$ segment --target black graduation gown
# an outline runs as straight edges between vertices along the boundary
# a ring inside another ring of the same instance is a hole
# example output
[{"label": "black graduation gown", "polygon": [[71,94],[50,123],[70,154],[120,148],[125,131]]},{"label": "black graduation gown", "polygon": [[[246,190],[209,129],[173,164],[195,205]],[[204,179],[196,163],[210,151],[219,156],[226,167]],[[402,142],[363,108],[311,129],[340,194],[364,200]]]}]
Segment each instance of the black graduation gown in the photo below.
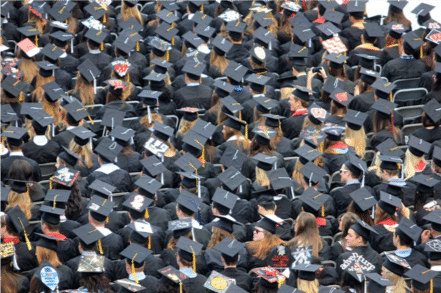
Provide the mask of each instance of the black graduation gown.
[{"label": "black graduation gown", "polygon": [[429,129],[422,127],[414,132],[413,135],[426,141],[430,143],[436,142],[441,140],[441,129],[440,127],[432,128],[434,129]]},{"label": "black graduation gown", "polygon": [[[151,249],[149,249],[153,251],[153,254],[158,254],[162,251],[164,244],[164,237],[165,239],[164,230],[161,228],[157,227],[156,226],[157,230],[154,234],[150,236],[151,238]],[[121,236],[123,240],[123,247],[126,247],[130,245],[129,241],[130,239],[130,234],[134,230],[127,226],[126,226],[118,231],[117,230],[117,234]]]},{"label": "black graduation gown", "polygon": [[306,113],[302,115],[293,116],[289,117],[286,119],[282,120],[282,127],[283,135],[289,139],[291,140],[299,136],[301,132],[304,120],[305,116],[306,117],[307,113]]},{"label": "black graduation gown", "polygon": [[324,153],[322,157],[323,157],[323,162],[324,164],[323,169],[324,169],[331,175],[337,171],[340,170],[341,166],[348,160],[349,160],[349,156],[350,154],[357,155],[352,147],[347,146],[345,149],[338,149],[339,154],[332,154]]},{"label": "black graduation gown", "polygon": [[384,65],[381,75],[389,79],[389,83],[399,79],[419,78],[426,70],[424,63],[419,60],[415,59],[411,60],[404,60],[400,58],[395,59],[390,61]]},{"label": "black graduation gown", "polygon": [[367,244],[367,245],[363,246],[359,246],[349,251],[342,254],[338,257],[336,262],[337,264],[337,270],[340,276],[346,267],[347,266],[341,266],[346,260],[354,254],[358,254],[358,256],[363,258],[367,263],[360,259],[365,266],[367,271],[372,272],[376,272],[380,275],[383,262],[381,256]]},{"label": "black graduation gown", "polygon": [[[74,258],[73,258],[64,264],[67,266],[71,269],[74,274],[72,288],[78,288],[82,285],[80,283],[81,273],[77,272],[79,264],[81,260],[82,256],[80,255]],[[104,275],[110,280],[108,281],[112,281],[114,280],[113,271],[113,262],[106,257],[104,259]]]},{"label": "black graduation gown", "polygon": [[106,167],[101,166],[101,167],[93,172],[87,176],[87,185],[90,185],[94,180],[98,179],[112,185],[116,187],[115,193],[126,192],[131,192],[133,189],[132,180],[130,174],[126,171],[119,168],[109,173],[106,171]]},{"label": "black graduation gown", "polygon": [[[368,133],[373,131],[373,124],[374,116],[376,111],[373,109],[372,109],[368,112],[368,116],[363,125],[365,129],[365,132]],[[394,112],[394,126],[398,127],[401,129],[403,126],[403,119],[402,115],[395,111]]]},{"label": "black graduation gown", "polygon": [[175,93],[175,101],[178,109],[186,107],[196,107],[200,109],[205,109],[207,110],[211,108],[211,102],[212,90],[210,87],[203,84],[200,84],[196,86],[187,86],[180,89]]},{"label": "black graduation gown", "polygon": [[235,86],[235,88],[231,94],[230,92],[230,96],[234,98],[238,103],[242,104],[252,98],[252,97],[251,93],[240,86]]},{"label": "black graduation gown", "polygon": [[252,277],[245,272],[242,271],[236,268],[226,268],[222,271],[220,271],[221,274],[227,277],[235,280],[237,286],[238,286],[248,292],[251,292],[252,286]]},{"label": "black graduation gown", "polygon": [[168,227],[168,223],[171,219],[167,211],[159,207],[149,208],[149,218],[145,219],[144,220],[154,226],[160,227],[161,228],[165,231]]},{"label": "black graduation gown", "polygon": [[395,250],[396,248],[393,244],[393,231],[389,231],[388,229],[396,230],[395,229],[396,225],[390,226],[389,225],[387,229],[384,225],[380,224],[382,225],[376,225],[372,227],[377,233],[378,234],[372,233],[370,233],[370,237],[369,242],[371,245],[371,247],[379,253],[383,252],[384,251],[388,251]]},{"label": "black graduation gown", "polygon": [[59,67],[60,69],[65,71],[71,74],[71,75],[76,71],[79,64],[80,64],[78,59],[66,53],[66,55],[65,57],[61,57],[59,58],[60,62]]},{"label": "black graduation gown", "polygon": [[228,60],[232,60],[238,63],[241,63],[241,61],[249,56],[249,52],[248,51],[243,45],[244,44],[233,44],[233,45],[229,51],[226,55],[226,57]]},{"label": "black graduation gown", "polygon": [[403,145],[404,143],[404,137],[403,133],[401,136],[401,140],[397,141],[394,140],[394,136],[392,132],[388,130],[382,130],[376,134],[372,137],[370,141],[369,146],[371,149],[375,149],[378,145],[390,138],[391,139],[395,141],[397,145]]},{"label": "black graduation gown", "polygon": [[[156,257],[152,254],[150,254],[145,260],[146,264],[145,265],[144,272],[146,275],[153,276],[157,278],[161,276],[159,272],[156,271],[164,267],[162,260]],[[128,274],[126,270],[126,260],[124,259],[118,262],[114,263],[113,264],[113,268],[114,280],[128,278]]]},{"label": "black graduation gown", "polygon": [[293,202],[283,195],[279,195],[274,197],[274,201],[276,205],[276,210],[275,214],[279,217],[283,219],[286,219],[290,218],[294,219],[296,217],[296,213],[294,207]]},{"label": "black graduation gown", "polygon": [[413,248],[411,253],[408,257],[404,257],[404,258],[409,264],[412,268],[416,265],[418,264],[424,267],[425,267],[429,268],[430,266],[428,259],[425,255],[418,251],[414,249]]},{"label": "black graduation gown", "polygon": [[292,141],[287,138],[283,136],[280,139],[276,140],[276,151],[282,155],[284,157],[292,157],[296,155],[294,151],[294,147]]},{"label": "black graduation gown", "polygon": [[24,160],[28,162],[32,165],[33,171],[33,181],[34,181],[38,182],[42,180],[42,177],[40,168],[38,164],[38,163],[31,159],[24,156],[11,156],[11,155],[1,160],[1,177],[3,182],[6,182],[7,177],[8,179],[8,174],[9,170],[13,163],[17,160]]},{"label": "black graduation gown", "polygon": [[[73,288],[72,286],[74,278],[74,275],[72,271],[68,266],[64,265],[61,265],[55,268],[62,273],[59,276],[59,283],[58,288],[59,290],[63,290]],[[30,281],[34,275],[34,274],[38,268],[36,268],[28,272],[27,277]]]},{"label": "black graduation gown", "polygon": [[123,244],[123,240],[121,236],[115,233],[112,233],[108,235],[101,239],[102,247],[105,256],[111,260],[115,260],[120,259],[120,255],[119,254],[124,248]]},{"label": "black graduation gown", "polygon": [[63,146],[67,148],[69,148],[69,145],[71,141],[75,136],[73,133],[67,130],[64,130],[56,135],[52,140],[56,142],[61,146]]},{"label": "black graduation gown", "polygon": [[38,263],[37,259],[35,255],[35,247],[31,247],[33,248],[29,252],[26,242],[20,242],[14,245],[16,251],[16,257],[17,263],[21,271],[28,271],[38,267]]},{"label": "black graduation gown", "polygon": [[350,109],[352,109],[356,111],[364,112],[368,112],[371,108],[372,106],[375,102],[374,91],[370,92],[367,92],[356,96],[350,103],[348,107]]},{"label": "black graduation gown", "polygon": [[[205,275],[209,274],[212,270],[221,271],[224,267],[224,265],[221,260],[221,252],[215,249],[209,249],[204,252],[204,257],[206,266],[206,270]],[[245,272],[247,271],[247,263],[248,257],[247,250],[243,247],[239,252],[239,257],[240,257],[237,263],[237,266],[238,270]]]},{"label": "black graduation gown", "polygon": [[116,165],[120,167],[121,169],[125,170],[130,173],[135,172],[140,172],[142,168],[142,164],[140,162],[143,158],[143,156],[137,152],[133,152],[133,153],[128,155],[120,154],[117,156],[117,160]]},{"label": "black graduation gown", "polygon": [[[244,163],[243,163],[241,172],[245,177],[251,179],[249,180],[254,181],[256,180],[255,167],[257,166],[257,162],[255,159],[251,158],[247,158]],[[282,155],[275,151],[273,151],[271,156],[273,156],[277,157],[277,162],[276,160],[277,168],[283,168],[285,167],[285,163]]]},{"label": "black graduation gown", "polygon": [[204,292],[205,288],[204,285],[207,279],[206,277],[200,274],[196,274],[198,275],[194,278],[189,278],[182,281],[183,287],[186,293],[187,292]]},{"label": "black graduation gown", "polygon": [[[105,227],[115,233],[126,225],[129,224],[130,220],[128,216],[128,214],[122,213],[117,213],[116,211],[112,211],[108,216],[109,222],[105,222]],[[86,214],[79,218],[77,221],[83,225],[89,223],[88,217],[88,213],[86,213]]]},{"label": "black graduation gown", "polygon": [[[139,278],[138,280],[140,285],[146,288],[144,292],[149,292],[156,293],[160,287],[159,280],[155,277],[149,275],[145,275],[145,278],[141,280]],[[112,290],[114,290],[117,292],[127,292],[127,289],[125,289],[117,283],[112,284]],[[129,275],[127,275],[128,279]]]},{"label": "black graduation gown", "polygon": [[317,222],[320,236],[330,236],[332,237],[336,232],[338,228],[338,221],[335,219],[329,219],[318,217],[317,218]]},{"label": "black graduation gown", "polygon": [[336,261],[339,256],[340,255],[344,253],[345,253],[345,251],[342,246],[341,243],[341,241],[336,241],[338,242],[334,242],[334,243],[330,248],[330,260],[335,261]]},{"label": "black graduation gown", "polygon": [[356,26],[353,26],[346,28],[339,34],[349,40],[349,46],[348,51],[350,52],[356,47],[361,44],[361,36],[365,30],[357,27]]},{"label": "black graduation gown", "polygon": [[18,289],[17,293],[28,293],[30,288],[30,282],[27,277],[21,276],[20,275],[18,282]]},{"label": "black graduation gown", "polygon": [[43,164],[52,162],[56,162],[57,155],[61,152],[61,148],[59,144],[52,140],[48,140],[45,145],[38,145],[32,140],[24,144],[23,149],[23,154],[27,157],[34,160],[39,164]]},{"label": "black graduation gown", "polygon": [[[335,190],[330,193],[331,197],[333,198],[337,215],[338,216],[346,212],[347,208],[352,201],[352,199],[349,194],[361,188],[361,183],[357,183],[355,184],[346,185],[341,188]],[[370,191],[373,195],[373,193],[370,187],[364,186]]]},{"label": "black graduation gown", "polygon": [[[94,153],[92,155],[92,166],[89,170],[87,167],[87,165],[85,165],[85,163],[78,161],[77,162],[74,167],[74,169],[80,171],[82,177],[85,178],[100,167],[100,165],[98,159],[98,155]],[[81,162],[81,166],[79,165]]]},{"label": "black graduation gown", "polygon": [[136,115],[134,107],[130,104],[128,104],[122,101],[113,101],[103,106],[96,114],[95,118],[98,119],[102,119],[107,109],[112,109],[120,111],[125,112],[125,114],[124,118],[136,117]]},{"label": "black graduation gown", "polygon": [[398,45],[392,45],[384,48],[383,47],[381,59],[382,64],[386,64],[388,62],[392,60],[400,57],[399,49]]},{"label": "black graduation gown", "polygon": [[91,62],[101,71],[107,66],[109,65],[112,60],[111,56],[103,52],[99,52],[99,54],[95,54],[89,52],[79,58],[79,62],[80,64],[87,60]]},{"label": "black graduation gown", "polygon": [[377,61],[377,63],[381,63],[381,57],[382,53],[381,50],[376,47],[374,47],[371,49],[366,46],[366,44],[362,44],[357,47],[348,54],[349,58],[347,61],[348,65],[352,67],[353,66],[358,66],[360,57],[355,54],[369,54],[369,55],[378,57],[380,62]]}]

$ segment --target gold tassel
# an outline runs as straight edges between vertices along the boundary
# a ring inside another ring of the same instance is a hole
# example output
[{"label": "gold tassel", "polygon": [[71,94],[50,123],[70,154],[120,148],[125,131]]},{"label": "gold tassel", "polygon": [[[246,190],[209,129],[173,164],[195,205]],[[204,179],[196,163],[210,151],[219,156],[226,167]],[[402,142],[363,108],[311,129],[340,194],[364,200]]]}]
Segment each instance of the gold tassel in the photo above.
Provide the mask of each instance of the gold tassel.
[{"label": "gold tassel", "polygon": [[107,217],[105,222],[108,223],[109,223],[109,217]]},{"label": "gold tassel", "polygon": [[100,253],[101,255],[105,255],[104,254],[102,246],[101,239],[98,239],[99,254]]},{"label": "gold tassel", "polygon": [[104,49],[104,44],[103,41],[100,45],[100,48],[102,52]]},{"label": "gold tassel", "polygon": [[151,250],[151,236],[149,236],[148,239],[148,249]]},{"label": "gold tassel", "polygon": [[139,40],[138,42],[137,40],[136,47],[136,51],[139,52],[140,50]]},{"label": "gold tassel", "polygon": [[204,4],[202,3],[200,7],[200,12],[203,13],[204,13]]},{"label": "gold tassel", "polygon": [[56,207],[56,199],[59,195],[58,194],[54,196],[53,209],[53,211]]},{"label": "gold tassel", "polygon": [[181,280],[179,283],[180,291],[180,293],[183,293],[183,288]]},{"label": "gold tassel", "polygon": [[19,97],[19,103],[23,103],[24,102],[24,98],[22,92],[20,92]]},{"label": "gold tassel", "polygon": [[196,256],[194,250],[192,246],[189,246],[192,252],[193,264],[193,271],[196,275]]},{"label": "gold tassel", "polygon": [[166,50],[166,60],[168,63],[169,59],[169,50]]},{"label": "gold tassel", "polygon": [[54,177],[55,176],[49,178],[49,189],[52,189],[53,185],[52,187],[52,182]]},{"label": "gold tassel", "polygon": [[281,122],[279,119],[279,131],[282,132]]},{"label": "gold tassel", "polygon": [[248,141],[248,124],[246,124],[245,127],[245,137]]},{"label": "gold tassel", "polygon": [[201,158],[199,158],[202,163],[202,166],[205,167],[205,152],[204,145],[197,140],[195,139],[194,141],[199,145],[202,147],[202,153],[200,157]]},{"label": "gold tassel", "polygon": [[135,253],[135,254],[132,259],[131,262],[132,262],[131,267],[132,272],[134,279],[137,284],[139,284],[139,281],[136,275],[135,267],[134,262],[135,259],[138,254],[139,253]]},{"label": "gold tassel", "polygon": [[145,212],[145,218],[148,219],[149,217],[148,207],[147,209],[146,207]]},{"label": "gold tassel", "polygon": [[175,38],[174,36],[171,40],[171,43],[174,47],[175,43]]},{"label": "gold tassel", "polygon": [[321,214],[324,219],[325,216],[325,208],[323,204],[321,207]]},{"label": "gold tassel", "polygon": [[278,279],[277,284],[278,282],[278,288],[279,288],[285,283],[285,279],[284,278],[279,276]]},{"label": "gold tassel", "polygon": [[430,293],[433,293],[433,286],[434,288],[433,283],[433,279],[431,279],[430,282]]},{"label": "gold tassel", "polygon": [[21,219],[22,218],[18,218],[19,221],[23,229],[23,233],[25,237],[25,239],[27,246],[28,250],[31,251],[32,249],[32,247],[26,232],[25,228]]},{"label": "gold tassel", "polygon": [[390,102],[393,102],[393,99],[392,90],[389,95],[390,97]]},{"label": "gold tassel", "polygon": [[420,59],[424,58],[423,57],[423,46],[420,46]]},{"label": "gold tassel", "polygon": [[94,123],[90,115],[88,115],[88,118],[92,126],[93,124],[94,126]]},{"label": "gold tassel", "polygon": [[130,74],[128,73],[127,72],[126,79],[125,81],[129,83],[130,83]]},{"label": "gold tassel", "polygon": [[106,24],[107,22],[106,14],[104,14],[103,19],[103,24]]},{"label": "gold tassel", "polygon": [[38,35],[35,35],[35,44],[37,48],[38,46]]}]

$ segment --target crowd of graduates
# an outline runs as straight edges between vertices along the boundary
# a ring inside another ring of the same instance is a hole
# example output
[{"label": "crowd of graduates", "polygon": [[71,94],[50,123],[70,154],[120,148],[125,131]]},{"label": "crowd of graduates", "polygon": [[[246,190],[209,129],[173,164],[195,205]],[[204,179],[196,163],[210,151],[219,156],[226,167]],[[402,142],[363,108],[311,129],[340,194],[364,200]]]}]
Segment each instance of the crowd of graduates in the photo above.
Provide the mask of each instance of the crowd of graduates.
[{"label": "crowd of graduates", "polygon": [[[134,1],[130,0],[38,1],[1,1],[1,291],[7,293],[93,292],[98,293],[154,292],[162,293],[225,292],[384,293],[441,293],[441,24],[429,15],[434,7],[421,2],[408,16],[402,12],[408,1],[390,0],[387,16],[366,15],[366,1]],[[398,91],[406,87],[426,94],[398,102]],[[411,118],[401,115],[408,105],[420,113]],[[419,123],[420,127],[410,134],[401,130],[409,123]],[[419,27],[413,27],[407,17],[416,17]]]}]

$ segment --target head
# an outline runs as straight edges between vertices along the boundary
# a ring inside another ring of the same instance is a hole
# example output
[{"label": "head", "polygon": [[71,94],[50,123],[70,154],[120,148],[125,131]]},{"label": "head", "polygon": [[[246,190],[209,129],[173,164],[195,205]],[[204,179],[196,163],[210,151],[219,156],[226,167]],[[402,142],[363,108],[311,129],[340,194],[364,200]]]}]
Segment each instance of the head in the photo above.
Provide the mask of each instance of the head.
[{"label": "head", "polygon": [[366,245],[367,240],[366,240],[351,228],[349,228],[346,237],[345,236],[346,245],[351,248],[355,248],[357,247]]},{"label": "head", "polygon": [[291,94],[289,98],[290,109],[291,111],[295,111],[301,109],[308,108],[308,106],[309,106],[307,101],[300,99],[292,94]]}]

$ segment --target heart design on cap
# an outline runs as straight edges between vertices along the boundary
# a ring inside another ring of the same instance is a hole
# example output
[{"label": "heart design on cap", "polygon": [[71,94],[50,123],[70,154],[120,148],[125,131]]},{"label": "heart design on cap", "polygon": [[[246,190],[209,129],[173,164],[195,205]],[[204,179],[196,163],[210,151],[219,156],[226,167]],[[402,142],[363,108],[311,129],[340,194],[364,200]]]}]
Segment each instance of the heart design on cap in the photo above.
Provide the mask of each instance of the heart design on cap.
[{"label": "heart design on cap", "polygon": [[311,114],[316,118],[322,118],[322,119],[326,118],[326,110],[325,110],[321,108],[315,108],[311,109]]},{"label": "heart design on cap", "polygon": [[348,100],[348,96],[346,92],[341,92],[343,93],[339,93],[335,95],[336,99],[341,103],[346,101]]}]

